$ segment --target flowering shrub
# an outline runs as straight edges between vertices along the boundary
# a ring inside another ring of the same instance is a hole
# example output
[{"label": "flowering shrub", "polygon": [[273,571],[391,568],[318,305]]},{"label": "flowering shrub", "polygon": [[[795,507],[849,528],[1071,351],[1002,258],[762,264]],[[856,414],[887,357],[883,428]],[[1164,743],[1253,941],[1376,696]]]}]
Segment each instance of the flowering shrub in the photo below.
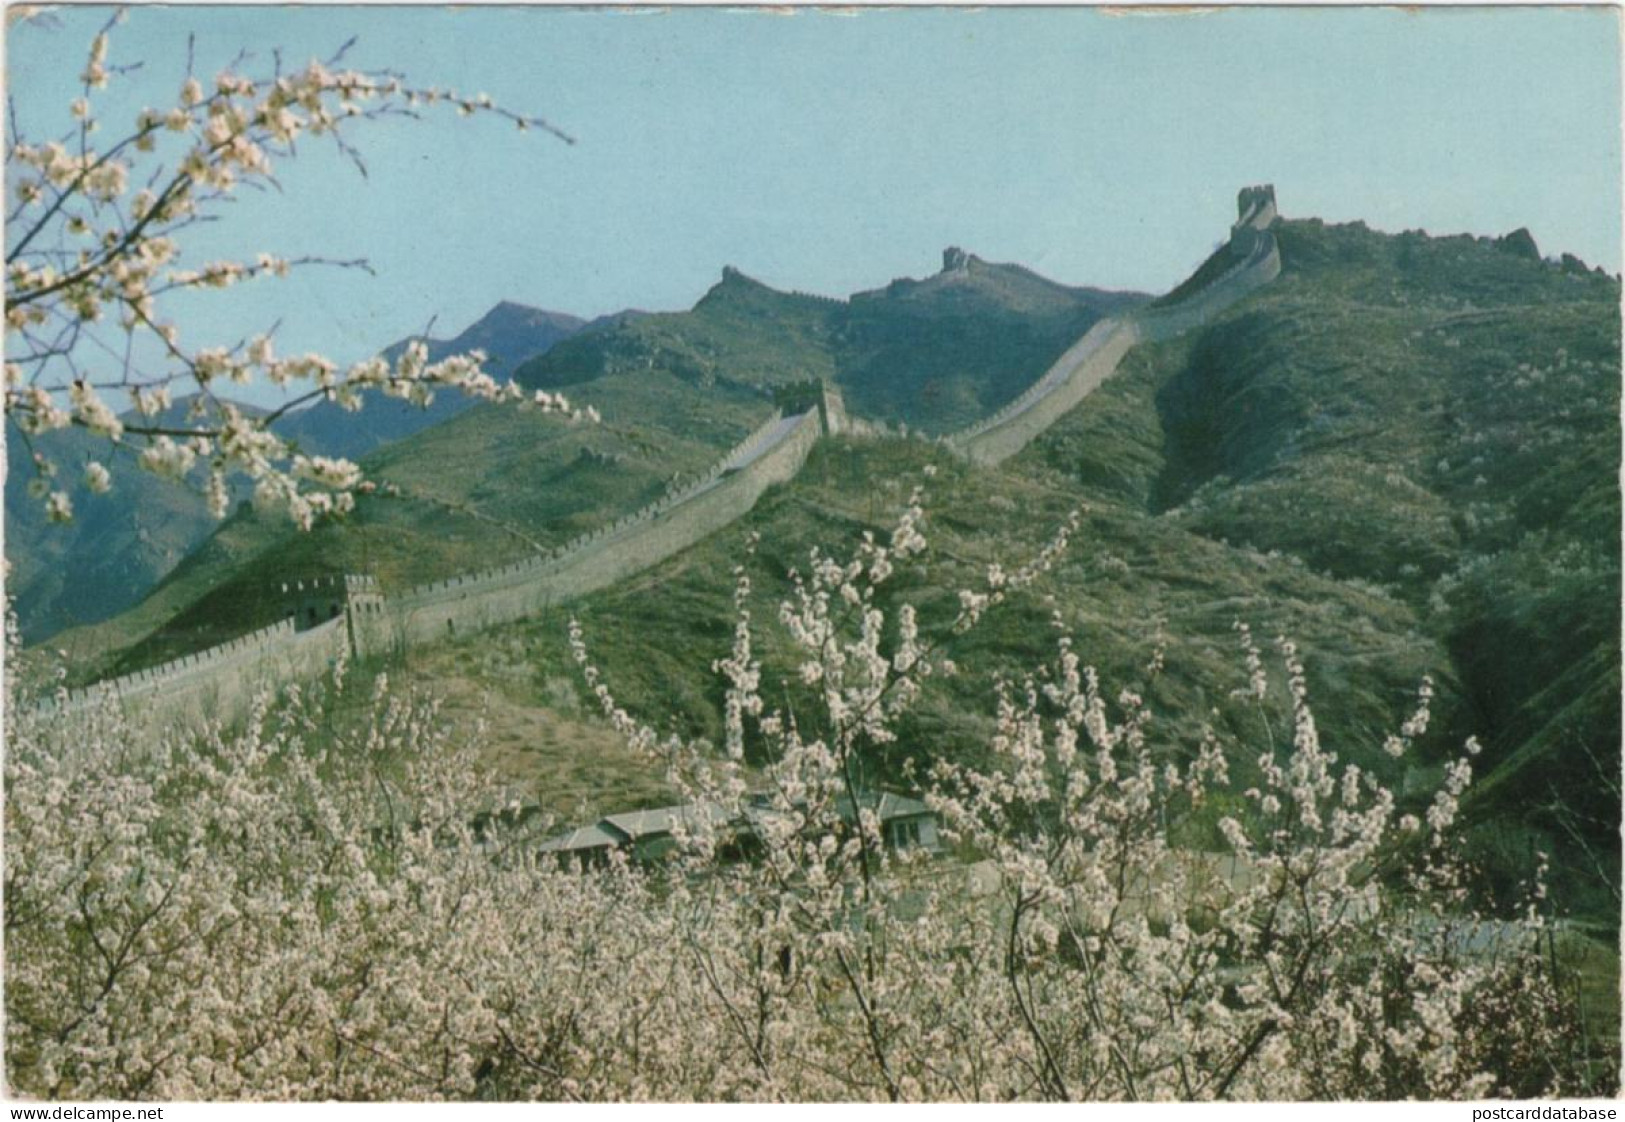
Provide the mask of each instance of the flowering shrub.
[{"label": "flowering shrub", "polygon": [[[422,341],[410,344],[392,365],[378,357],[342,369],[321,354],[280,356],[269,333],[227,347],[190,344],[163,311],[164,296],[186,290],[219,289],[317,264],[365,268],[365,261],[258,256],[186,265],[182,243],[186,229],[217,217],[241,187],[272,185],[276,161],[293,156],[298,137],[329,138],[361,166],[347,135],[358,122],[439,105],[565,136],[540,118],[513,113],[481,95],[413,86],[397,75],[341,68],[343,53],[297,70],[250,75],[228,67],[207,83],[188,73],[170,107],[141,109],[111,140],[99,139],[106,119],[95,103],[124,71],[109,60],[114,17],[94,38],[81,76],[83,95],[70,106],[75,128],[65,139],[34,143],[11,132],[5,157],[14,201],[7,211],[5,410],[23,438],[75,425],[107,440],[107,457],[125,452],[140,469],[177,480],[203,468],[209,507],[218,519],[229,510],[228,479],[239,474],[252,481],[256,503],[283,508],[305,529],[321,514],[348,510],[366,484],[354,463],[297,453],[269,429],[288,410],[321,398],[354,412],[373,391],[426,406],[441,388],[576,418],[595,415],[559,395],[500,384],[484,371],[478,351],[430,363]],[[265,416],[251,416],[217,391],[258,381],[292,390],[283,404]],[[72,518],[71,495],[55,483],[59,465],[36,452],[33,491],[57,522]],[[90,461],[83,482],[94,493],[106,492],[114,481],[108,463]],[[179,422],[169,413],[179,394],[191,395]],[[144,336],[160,357],[150,364],[139,360]],[[116,403],[134,414],[123,420]]]},{"label": "flowering shrub", "polygon": [[[393,696],[381,680],[366,718],[328,732],[319,695],[259,707],[240,733],[170,734],[140,746],[116,711],[48,722],[14,706],[6,771],[6,1066],[17,1090],[51,1097],[759,1099],[1271,1099],[1533,1095],[1577,1091],[1569,1008],[1539,951],[1538,874],[1525,913],[1501,923],[1473,913],[1451,837],[1458,797],[1471,776],[1471,746],[1420,818],[1404,814],[1391,791],[1320,742],[1297,650],[1283,641],[1268,659],[1243,629],[1244,705],[1271,695],[1278,661],[1293,719],[1280,743],[1224,744],[1213,734],[1187,759],[1158,749],[1150,712],[1133,692],[1110,697],[1061,629],[1051,663],[992,685],[998,711],[989,767],[936,763],[924,781],[951,852],[939,859],[889,845],[876,806],[872,758],[932,675],[960,673],[947,650],[992,609],[1041,579],[1067,546],[1071,522],[1028,564],[991,568],[950,619],[924,621],[905,604],[884,612],[879,594],[928,548],[923,494],[917,490],[887,541],[867,537],[848,560],[815,551],[779,613],[820,701],[810,712],[779,710],[764,699],[742,564],[732,651],[721,661],[726,735],[720,748],[660,735],[618,706],[576,625],[570,643],[603,714],[707,812],[684,817],[672,859],[642,867],[615,850],[602,868],[560,865],[447,734],[431,701]],[[1221,850],[1178,845],[1175,823],[1220,799]],[[1425,731],[1430,686],[1388,750]],[[1229,771],[1244,762],[1257,783],[1234,793]]]},{"label": "flowering shrub", "polygon": [[[663,760],[691,799],[733,809],[754,785],[761,858],[718,874],[797,968],[788,978],[741,960],[730,965],[737,988],[718,997],[770,1087],[808,1097],[1135,1099],[1449,1097],[1551,1093],[1566,1086],[1572,1020],[1540,954],[1539,878],[1522,917],[1499,923],[1474,912],[1450,832],[1479,747],[1470,740],[1421,818],[1404,812],[1378,779],[1321,745],[1296,646],[1277,641],[1293,725],[1281,747],[1224,744],[1210,731],[1194,757],[1181,761],[1150,739],[1151,715],[1133,692],[1119,692],[1114,708],[1057,619],[1056,659],[1019,681],[998,681],[992,768],[935,764],[927,796],[962,861],[945,868],[887,848],[878,820],[864,809],[848,829],[849,807],[865,807],[866,768],[928,677],[957,670],[943,649],[995,603],[1041,577],[1065,549],[1074,518],[1035,559],[1012,573],[990,565],[984,587],[960,592],[960,613],[927,636],[907,603],[888,621],[876,603],[895,566],[925,551],[921,494],[916,492],[886,547],[868,539],[847,563],[815,553],[780,616],[801,657],[800,677],[823,691],[816,713],[775,712],[761,696],[741,568],[734,652],[717,665],[726,679],[726,755],[657,735],[617,707],[575,630],[576,654],[605,713],[635,744]],[[1240,794],[1251,813],[1217,820],[1226,848],[1209,853],[1175,845],[1171,828],[1230,787],[1230,764],[1248,759],[1260,781]],[[1273,690],[1264,656],[1238,623],[1248,679],[1235,698],[1256,705]],[[1402,756],[1427,729],[1433,683],[1422,681],[1415,710],[1383,747]],[[851,1053],[838,1062],[807,1048],[798,1017],[844,1038]],[[736,764],[749,737],[771,764],[753,781]],[[709,862],[715,840],[690,838],[696,861]],[[841,1077],[803,1084],[809,1068]]]}]

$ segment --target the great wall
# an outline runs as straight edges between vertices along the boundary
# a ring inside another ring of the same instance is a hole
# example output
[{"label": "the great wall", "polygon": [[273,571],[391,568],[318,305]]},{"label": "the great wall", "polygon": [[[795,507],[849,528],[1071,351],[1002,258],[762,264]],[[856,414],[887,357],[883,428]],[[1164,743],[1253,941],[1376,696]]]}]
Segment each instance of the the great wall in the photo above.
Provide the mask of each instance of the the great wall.
[{"label": "the great wall", "polygon": [[[112,699],[143,719],[168,723],[240,718],[256,693],[315,678],[342,658],[385,656],[525,618],[645,570],[721,530],[748,512],[768,487],[794,479],[816,442],[824,435],[898,436],[885,426],[848,415],[837,389],[822,384],[792,412],[777,411],[706,473],[638,511],[553,550],[493,569],[469,573],[386,596],[369,576],[287,582],[275,591],[287,612],[283,621],[215,648],[40,702],[43,708],[96,706]],[[1138,342],[1164,340],[1201,325],[1281,273],[1280,253],[1271,227],[1277,216],[1272,186],[1244,188],[1227,250],[1235,263],[1196,292],[1099,321],[1020,396],[980,423],[941,439],[941,445],[977,464],[997,464],[1014,455],[1097,388]]]},{"label": "the great wall", "polygon": [[1028,389],[993,415],[947,438],[948,445],[978,464],[996,464],[1014,455],[1071,409],[1109,377],[1129,350],[1139,342],[1166,340],[1202,324],[1281,273],[1279,247],[1270,229],[1277,216],[1272,186],[1243,189],[1238,199],[1239,218],[1232,230],[1227,250],[1235,263],[1207,286],[1174,303],[1153,305],[1100,320]]}]

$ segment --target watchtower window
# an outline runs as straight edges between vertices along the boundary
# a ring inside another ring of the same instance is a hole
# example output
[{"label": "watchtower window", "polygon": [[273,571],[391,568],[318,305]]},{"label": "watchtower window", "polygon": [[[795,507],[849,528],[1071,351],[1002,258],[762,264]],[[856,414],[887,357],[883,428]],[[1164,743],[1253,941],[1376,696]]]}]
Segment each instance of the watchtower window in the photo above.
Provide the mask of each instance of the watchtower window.
[{"label": "watchtower window", "polygon": [[329,618],[336,618],[339,613],[339,605],[336,603],[330,603],[329,612]]}]

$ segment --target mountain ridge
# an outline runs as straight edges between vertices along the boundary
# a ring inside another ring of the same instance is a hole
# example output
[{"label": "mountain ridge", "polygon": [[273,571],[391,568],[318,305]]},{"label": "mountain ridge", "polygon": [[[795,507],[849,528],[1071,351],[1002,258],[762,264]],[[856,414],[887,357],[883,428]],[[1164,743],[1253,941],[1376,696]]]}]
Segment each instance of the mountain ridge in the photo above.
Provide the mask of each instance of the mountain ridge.
[{"label": "mountain ridge", "polygon": [[1047,365],[1101,316],[1149,301],[1145,295],[1067,286],[1018,265],[991,264],[952,247],[944,252],[942,271],[922,279],[900,278],[881,288],[855,293],[846,300],[776,289],[730,265],[688,311],[650,315],[588,335],[584,333],[519,368],[514,378],[528,387],[563,390],[601,377],[653,369],[704,386],[721,380],[762,390],[809,380],[827,381],[843,390],[853,411],[883,422],[933,432],[950,432],[989,413],[1024,389],[1033,369]]}]

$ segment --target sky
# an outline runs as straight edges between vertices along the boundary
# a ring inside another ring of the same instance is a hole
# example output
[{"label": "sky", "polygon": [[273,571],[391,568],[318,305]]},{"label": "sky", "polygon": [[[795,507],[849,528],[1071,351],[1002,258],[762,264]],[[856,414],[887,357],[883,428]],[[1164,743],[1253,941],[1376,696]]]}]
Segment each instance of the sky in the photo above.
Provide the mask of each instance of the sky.
[{"label": "sky", "polygon": [[[199,260],[258,251],[368,257],[377,275],[327,269],[197,298],[180,307],[189,339],[227,343],[279,321],[283,353],[310,347],[353,361],[435,321],[437,335],[452,335],[504,299],[590,317],[628,307],[667,311],[692,306],[730,264],[776,287],[839,295],[937,271],[943,247],[957,244],[989,260],[1018,262],[1063,282],[1161,292],[1177,283],[1226,235],[1240,186],[1273,181],[1283,215],[1443,233],[1499,234],[1527,225],[1545,253],[1572,252],[1613,272],[1621,268],[1620,16],[1615,9],[1249,9],[1125,14],[1107,9],[668,10],[238,6],[135,8],[113,33],[109,62],[143,64],[96,96],[97,113],[114,123],[175,99],[192,34],[199,73],[211,75],[247,48],[265,65],[275,47],[291,65],[328,54],[353,34],[350,65],[401,70],[417,84],[453,86],[547,118],[577,139],[572,145],[495,120],[436,113],[421,121],[362,122],[350,135],[369,165],[366,179],[328,146],[306,144],[279,172],[282,191],[246,195],[187,247]],[[108,9],[50,9],[7,33],[7,84],[18,127],[34,140],[63,134],[89,41]]]}]

